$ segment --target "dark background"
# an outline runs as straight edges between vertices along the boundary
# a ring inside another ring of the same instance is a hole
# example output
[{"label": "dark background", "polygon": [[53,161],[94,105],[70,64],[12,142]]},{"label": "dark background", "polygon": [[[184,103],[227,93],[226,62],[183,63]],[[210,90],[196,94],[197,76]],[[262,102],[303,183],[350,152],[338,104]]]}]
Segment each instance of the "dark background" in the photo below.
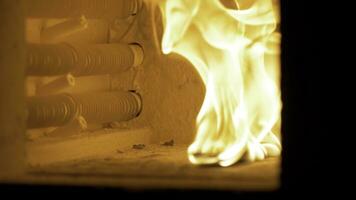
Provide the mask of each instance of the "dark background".
[{"label": "dark background", "polygon": [[[313,1],[297,1],[281,0],[282,30],[282,91],[284,107],[282,115],[283,152],[282,155],[282,192],[320,192],[320,188],[326,190],[324,184],[331,184],[330,180],[326,181],[325,179],[328,175],[324,171],[327,164],[321,162],[322,155],[328,154],[331,149],[323,149],[321,148],[323,138],[328,136],[322,132],[321,126],[320,113],[321,102],[320,98],[321,80],[322,37],[327,33],[327,27],[323,25],[327,17],[321,13],[328,10],[323,10],[327,2]],[[323,59],[328,59],[325,55]]]}]

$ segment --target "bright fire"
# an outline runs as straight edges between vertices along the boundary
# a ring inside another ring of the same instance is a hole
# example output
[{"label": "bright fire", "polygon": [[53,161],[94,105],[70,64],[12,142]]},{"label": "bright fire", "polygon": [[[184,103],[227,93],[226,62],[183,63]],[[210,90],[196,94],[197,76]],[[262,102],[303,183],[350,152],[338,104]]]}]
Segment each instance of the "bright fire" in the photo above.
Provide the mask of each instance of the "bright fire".
[{"label": "bright fire", "polygon": [[181,55],[188,59],[195,67],[199,73],[206,87],[206,96],[200,112],[197,117],[197,132],[195,140],[188,149],[189,160],[194,164],[218,164],[222,166],[230,166],[242,159],[250,161],[262,160],[270,156],[279,156],[281,151],[280,136],[280,114],[281,109],[280,90],[280,74],[279,51],[280,35],[277,30],[279,18],[274,0],[231,0],[236,8],[231,8],[219,0],[166,0],[159,4],[163,14],[164,26],[164,33],[162,41],[162,52],[168,54],[173,52]]}]

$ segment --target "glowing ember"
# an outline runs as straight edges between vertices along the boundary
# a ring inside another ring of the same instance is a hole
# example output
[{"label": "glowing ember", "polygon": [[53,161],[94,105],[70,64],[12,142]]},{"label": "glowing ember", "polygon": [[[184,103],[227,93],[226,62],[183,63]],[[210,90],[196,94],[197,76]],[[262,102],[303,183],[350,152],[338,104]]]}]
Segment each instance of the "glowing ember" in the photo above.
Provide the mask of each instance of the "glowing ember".
[{"label": "glowing ember", "polygon": [[242,159],[246,159],[250,161],[261,160],[269,156],[280,156],[281,149],[279,131],[281,103],[279,81],[280,77],[279,50],[280,35],[276,30],[279,17],[272,0],[231,0],[237,9],[227,8],[220,0],[166,0],[160,4],[164,21],[164,33],[162,43],[162,51],[166,54],[173,52],[181,55],[188,59],[195,67],[199,73],[206,87],[206,94],[204,102],[197,119],[197,134],[195,140],[188,150],[189,160],[195,164],[218,164],[222,166],[229,166]]}]

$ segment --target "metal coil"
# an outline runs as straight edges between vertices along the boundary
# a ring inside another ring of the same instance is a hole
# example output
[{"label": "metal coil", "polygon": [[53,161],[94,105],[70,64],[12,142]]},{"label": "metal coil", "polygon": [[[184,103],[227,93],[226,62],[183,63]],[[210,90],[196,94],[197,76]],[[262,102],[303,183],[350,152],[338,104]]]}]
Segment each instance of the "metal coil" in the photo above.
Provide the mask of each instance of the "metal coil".
[{"label": "metal coil", "polygon": [[83,15],[89,18],[125,18],[135,14],[139,11],[138,10],[142,4],[142,0],[27,0],[27,6],[26,4],[27,12],[27,16],[34,18],[64,18],[77,17]]},{"label": "metal coil", "polygon": [[28,44],[27,66],[26,71],[27,75],[47,76],[62,75],[68,73],[74,69],[76,62],[76,56],[74,51],[65,44],[55,44],[57,45],[49,44]]},{"label": "metal coil", "polygon": [[88,123],[103,123],[115,121],[126,121],[135,118],[139,113],[141,109],[140,104],[134,93],[128,92],[116,92],[114,93],[103,93],[99,95],[95,94],[85,94],[73,96],[74,101],[77,103],[78,108],[78,112],[86,119]]},{"label": "metal coil", "polygon": [[64,44],[28,44],[27,75],[38,76],[46,76],[63,75],[69,73],[71,73],[76,76],[99,75],[123,72],[134,66],[141,64],[143,60],[143,50],[139,45],[117,44],[84,45],[83,45]]},{"label": "metal coil", "polygon": [[81,45],[79,46],[71,45],[77,56],[77,63],[76,68],[72,71],[73,75],[81,76],[99,74],[115,73],[119,73],[127,70],[134,65],[135,56],[129,45],[121,44],[102,44],[98,45]]},{"label": "metal coil", "polygon": [[68,124],[73,121],[76,117],[81,116],[89,123],[106,123],[116,121],[125,121],[130,120],[136,117],[140,114],[142,108],[141,99],[136,93],[130,92],[103,92],[105,93],[83,94],[79,94],[73,95],[65,94],[42,97],[32,97],[28,98],[28,110],[29,114],[28,119],[28,128],[40,128],[62,126]]},{"label": "metal coil", "polygon": [[27,124],[28,128],[34,128],[51,127],[62,126],[69,123],[74,119],[77,114],[76,104],[69,95],[57,95],[42,97],[30,97],[27,99],[28,113],[28,117]]}]

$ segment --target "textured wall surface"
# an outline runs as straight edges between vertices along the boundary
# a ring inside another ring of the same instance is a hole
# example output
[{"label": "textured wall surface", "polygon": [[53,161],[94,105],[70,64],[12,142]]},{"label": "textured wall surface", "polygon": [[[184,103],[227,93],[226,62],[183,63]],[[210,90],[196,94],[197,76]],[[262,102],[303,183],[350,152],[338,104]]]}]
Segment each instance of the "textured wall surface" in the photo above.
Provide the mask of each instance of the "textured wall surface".
[{"label": "textured wall surface", "polygon": [[128,38],[123,38],[130,42],[137,42],[143,46],[145,53],[145,59],[143,65],[125,74],[113,76],[113,88],[129,88],[137,91],[142,95],[143,101],[143,110],[139,118],[128,123],[130,127],[150,126],[154,132],[152,140],[155,142],[161,142],[173,139],[178,143],[185,144],[191,143],[195,135],[195,120],[203,101],[205,89],[201,79],[193,66],[185,59],[178,55],[162,55],[160,48],[160,41],[162,37],[162,23],[160,11],[153,1],[145,1],[144,7],[141,10]]},{"label": "textured wall surface", "polygon": [[0,178],[17,174],[19,172],[21,172],[24,165],[24,135],[25,125],[24,92],[24,71],[25,59],[23,9],[21,0],[0,0],[0,41],[1,45],[0,52],[0,133]]}]

